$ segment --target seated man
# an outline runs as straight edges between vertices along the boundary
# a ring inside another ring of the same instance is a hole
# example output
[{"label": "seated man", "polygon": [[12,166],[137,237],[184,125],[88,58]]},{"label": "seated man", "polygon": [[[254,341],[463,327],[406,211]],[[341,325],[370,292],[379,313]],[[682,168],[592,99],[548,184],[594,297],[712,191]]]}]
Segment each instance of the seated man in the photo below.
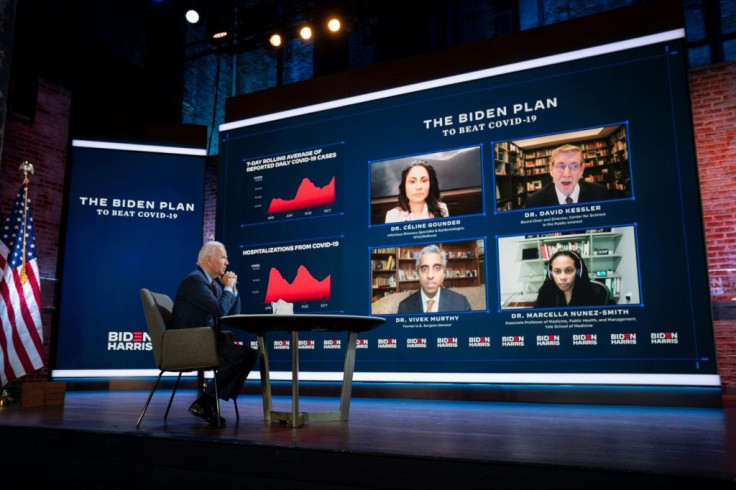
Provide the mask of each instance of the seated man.
[{"label": "seated man", "polygon": [[445,252],[435,245],[428,245],[421,250],[416,260],[416,267],[419,277],[420,289],[400,302],[398,308],[398,313],[425,313],[454,311],[470,311],[471,307],[467,298],[463,295],[442,287],[445,276],[445,270],[447,261]]},{"label": "seated man", "polygon": [[572,145],[563,145],[552,152],[550,157],[549,172],[554,181],[528,196],[525,205],[528,208],[569,204],[605,200],[609,198],[608,190],[600,184],[580,180],[583,174],[582,157],[582,148]]},{"label": "seated man", "polygon": [[[198,256],[197,269],[190,273],[181,283],[176,294],[170,324],[170,328],[189,328],[207,326],[217,328],[217,321],[222,316],[240,313],[240,299],[237,292],[237,275],[230,271],[225,271],[228,264],[226,249],[222,243],[212,241],[205,244],[201,249]],[[236,399],[245,381],[257,358],[256,352],[250,347],[222,341],[218,338],[218,353],[224,360],[224,365],[217,372],[216,378],[219,398],[223,400]],[[224,426],[225,420],[217,417],[214,383],[208,383],[207,388],[189,408],[190,413],[207,421],[210,425],[219,427]]]}]

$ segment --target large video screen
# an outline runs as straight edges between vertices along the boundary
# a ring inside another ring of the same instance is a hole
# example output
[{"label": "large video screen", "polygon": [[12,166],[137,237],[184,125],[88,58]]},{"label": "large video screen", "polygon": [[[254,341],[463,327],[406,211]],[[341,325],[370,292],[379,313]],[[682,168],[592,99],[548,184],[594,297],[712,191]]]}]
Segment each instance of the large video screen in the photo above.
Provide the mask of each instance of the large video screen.
[{"label": "large video screen", "polygon": [[[245,313],[272,313],[278,300],[293,304],[293,312],[385,316],[386,324],[359,337],[355,380],[372,381],[579,383],[718,386],[688,90],[682,29],[560,54],[230,122],[221,126],[217,237],[227,245],[232,269],[238,271]],[[334,334],[312,333],[300,344],[303,379],[339,380],[344,352],[335,347]],[[289,354],[280,348],[290,338],[286,332],[267,337],[273,368],[289,371]]]},{"label": "large video screen", "polygon": [[63,248],[63,272],[60,283],[60,300],[51,375],[55,378],[154,376],[158,374],[152,352],[152,345],[146,324],[140,294],[142,287],[174,298],[179,282],[194,267],[202,239],[205,155],[205,149],[78,139],[72,141],[71,162]]}]

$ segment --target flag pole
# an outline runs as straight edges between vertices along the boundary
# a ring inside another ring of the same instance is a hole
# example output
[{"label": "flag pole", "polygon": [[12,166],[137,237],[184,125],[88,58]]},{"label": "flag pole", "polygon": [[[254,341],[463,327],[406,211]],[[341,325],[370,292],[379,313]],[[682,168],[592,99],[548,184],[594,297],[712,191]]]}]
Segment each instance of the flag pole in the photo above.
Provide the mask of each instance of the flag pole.
[{"label": "flag pole", "polygon": [[24,176],[23,185],[24,183],[24,195],[23,218],[23,228],[22,226],[23,233],[22,238],[23,242],[22,247],[22,258],[20,274],[20,281],[23,285],[27,280],[26,265],[26,234],[28,201],[29,183],[28,174],[34,174],[34,167],[29,161],[24,161],[19,165],[19,170],[23,172]]}]

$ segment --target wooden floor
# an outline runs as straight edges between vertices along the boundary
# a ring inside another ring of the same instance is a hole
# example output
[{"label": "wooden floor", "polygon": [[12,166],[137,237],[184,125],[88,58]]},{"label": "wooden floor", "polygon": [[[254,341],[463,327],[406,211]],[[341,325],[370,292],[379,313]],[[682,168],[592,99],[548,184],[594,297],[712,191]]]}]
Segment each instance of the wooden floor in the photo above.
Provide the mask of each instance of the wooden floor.
[{"label": "wooden floor", "polygon": [[[217,483],[252,488],[434,488],[447,485],[451,488],[618,488],[634,485],[647,488],[733,488],[736,481],[736,404],[726,403],[725,408],[701,408],[408,400],[353,398],[350,422],[312,422],[297,430],[278,423],[264,423],[260,399],[254,395],[240,397],[240,422],[236,423],[232,404],[222,405],[229,426],[215,430],[186,412],[195,395],[192,390],[179,390],[167,422],[162,419],[169,392],[158,391],[138,431],[134,425],[147,396],[145,391],[67,391],[64,407],[0,409],[0,487],[9,488],[192,488]],[[301,397],[301,410],[336,410],[336,398]],[[288,410],[289,398],[275,397],[275,409]]]}]

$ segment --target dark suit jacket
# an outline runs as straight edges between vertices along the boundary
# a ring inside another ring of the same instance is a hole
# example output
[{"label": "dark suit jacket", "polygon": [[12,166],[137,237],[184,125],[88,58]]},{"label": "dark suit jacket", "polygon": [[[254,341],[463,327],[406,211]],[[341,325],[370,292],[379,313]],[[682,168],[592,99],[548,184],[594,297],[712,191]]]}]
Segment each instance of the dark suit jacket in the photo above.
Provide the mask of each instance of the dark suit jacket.
[{"label": "dark suit jacket", "polygon": [[[541,189],[529,195],[527,198],[525,207],[529,208],[538,207],[560,205],[555,190],[554,181]],[[578,203],[597,201],[609,199],[609,195],[607,189],[600,184],[583,181],[579,181],[580,191]]]},{"label": "dark suit jacket", "polygon": [[[437,312],[457,311],[469,311],[471,308],[468,300],[464,295],[445,288],[441,291],[440,301]],[[410,295],[399,303],[398,309],[398,313],[423,313],[423,308],[421,296],[421,292],[418,290]]]},{"label": "dark suit jacket", "polygon": [[203,270],[199,267],[183,280],[179,287],[175,299],[171,319],[171,328],[189,328],[215,325],[215,319],[225,315],[240,314],[240,296],[224,290],[219,280],[215,280],[217,287],[217,295],[215,296]]}]

